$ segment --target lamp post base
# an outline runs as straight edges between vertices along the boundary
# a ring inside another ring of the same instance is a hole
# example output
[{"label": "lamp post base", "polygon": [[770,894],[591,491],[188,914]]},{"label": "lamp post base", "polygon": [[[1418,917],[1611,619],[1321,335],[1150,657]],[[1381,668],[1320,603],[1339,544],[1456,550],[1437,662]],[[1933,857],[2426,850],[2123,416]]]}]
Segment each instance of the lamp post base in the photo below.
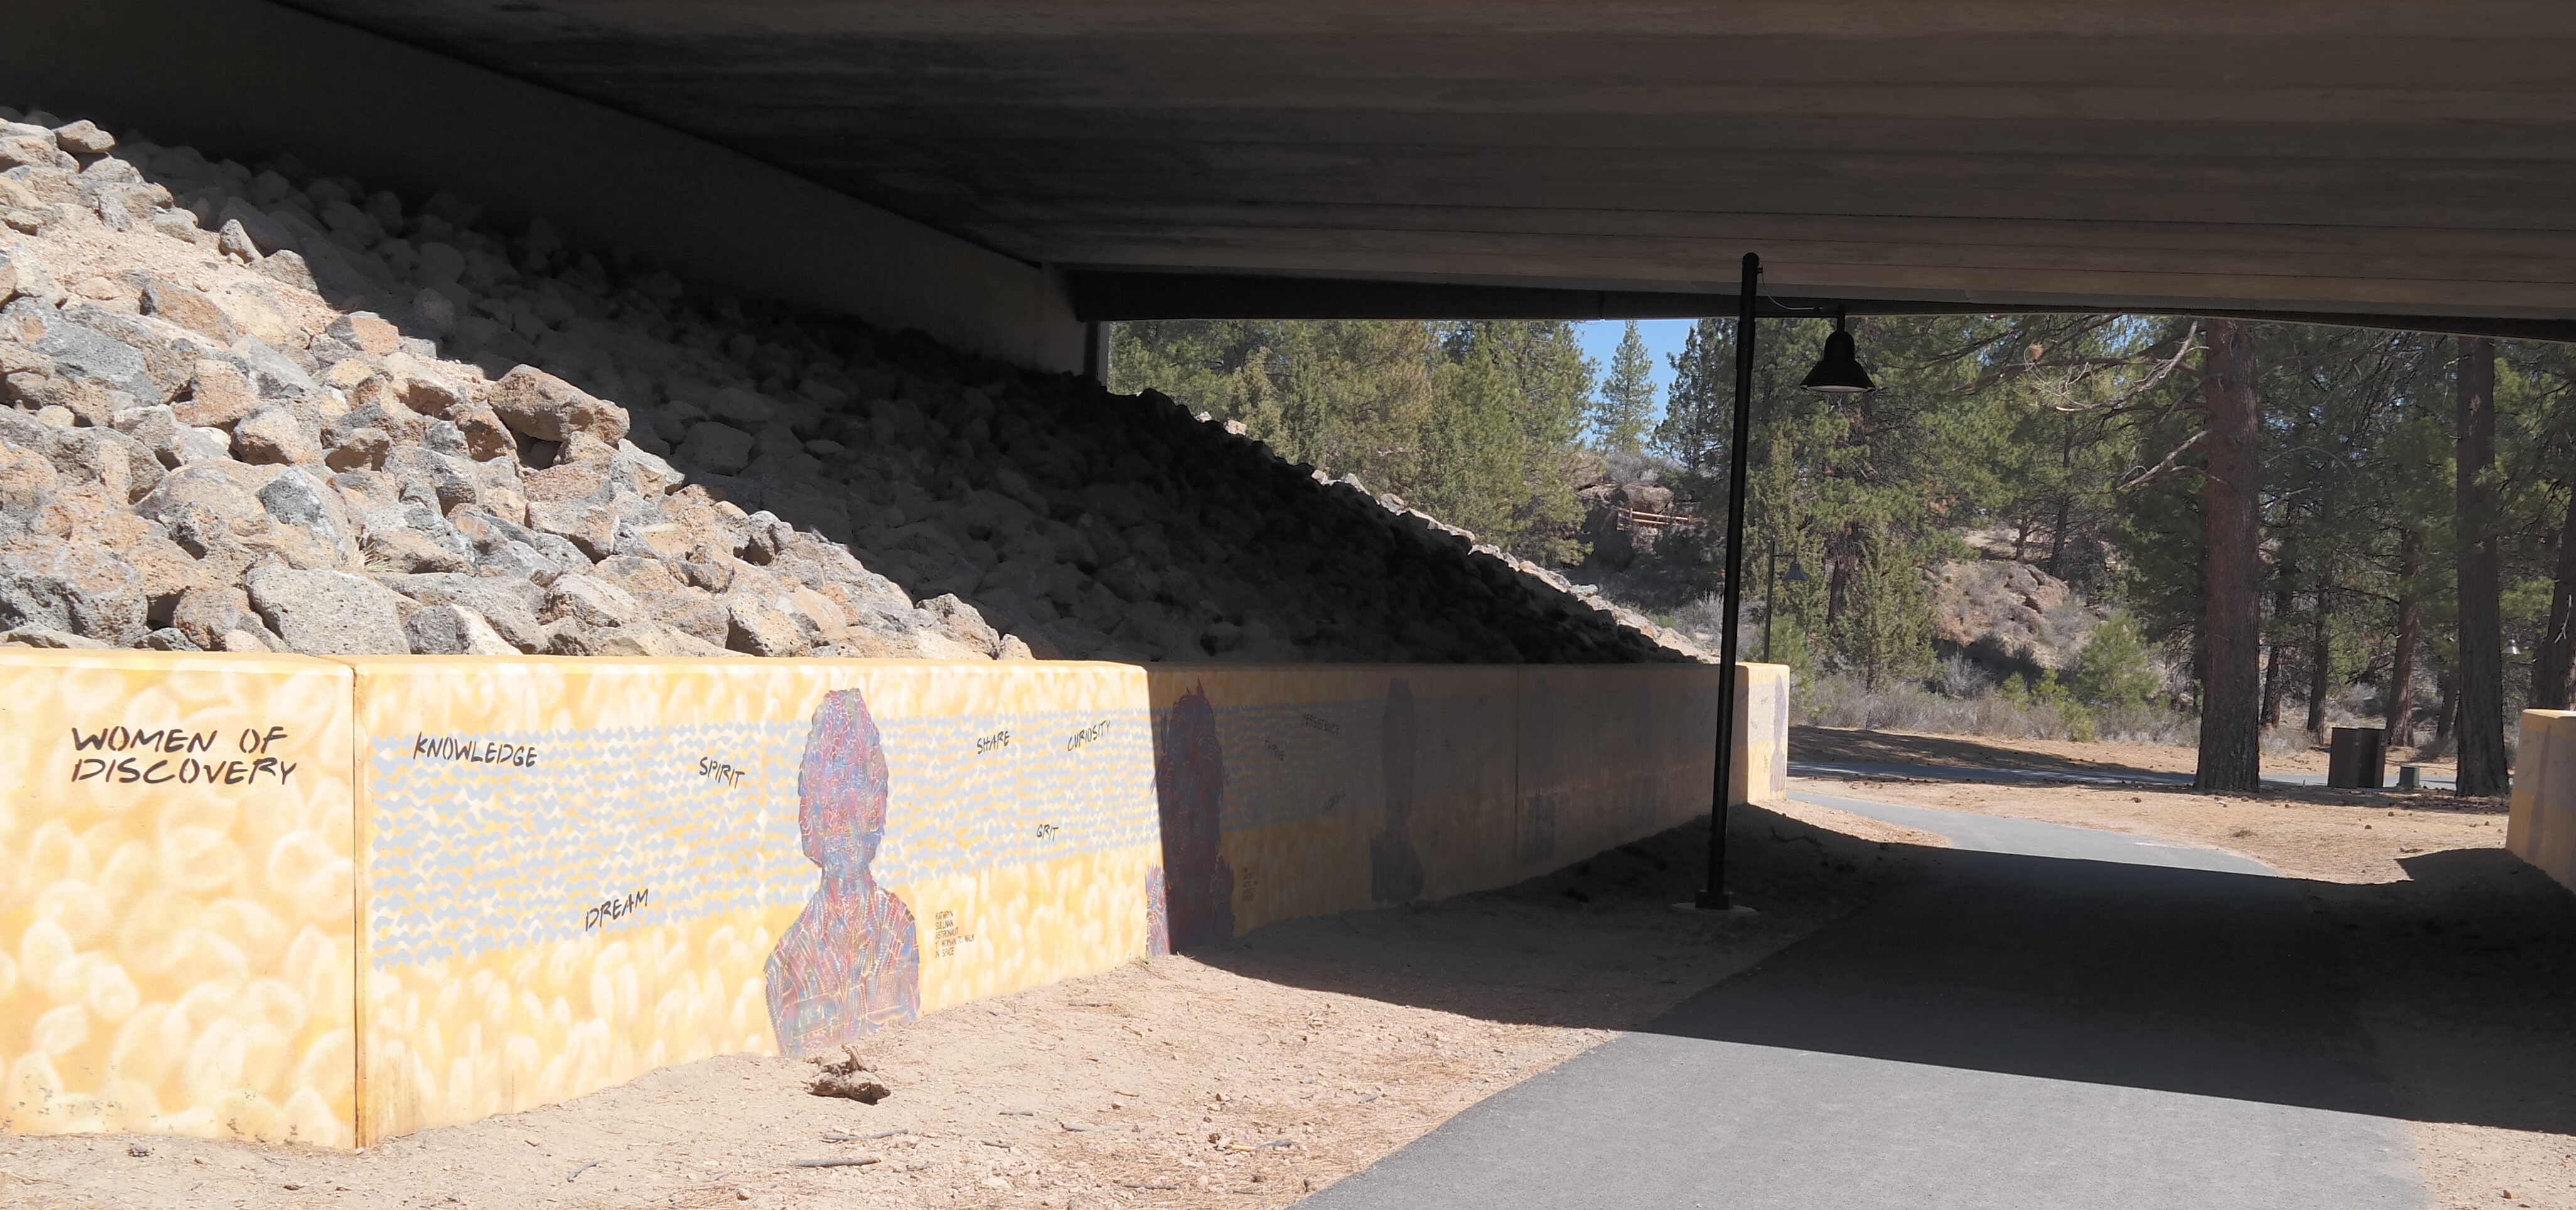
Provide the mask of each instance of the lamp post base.
[{"label": "lamp post base", "polygon": [[1722,893],[1713,897],[1701,891],[1693,901],[1676,903],[1671,906],[1677,910],[1698,912],[1703,911],[1721,915],[1736,916],[1747,916],[1759,914],[1757,909],[1733,902],[1731,894]]}]

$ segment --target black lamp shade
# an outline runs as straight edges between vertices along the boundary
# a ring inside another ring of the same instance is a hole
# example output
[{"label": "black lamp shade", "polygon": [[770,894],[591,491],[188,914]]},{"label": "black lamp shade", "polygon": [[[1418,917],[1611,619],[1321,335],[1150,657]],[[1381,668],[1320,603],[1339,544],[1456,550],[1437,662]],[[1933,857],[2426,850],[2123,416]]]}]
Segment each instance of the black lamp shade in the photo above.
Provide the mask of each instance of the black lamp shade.
[{"label": "black lamp shade", "polygon": [[1855,342],[1850,333],[1839,327],[1827,337],[1822,356],[1801,384],[1804,389],[1821,393],[1852,394],[1874,391],[1878,388],[1857,359]]}]

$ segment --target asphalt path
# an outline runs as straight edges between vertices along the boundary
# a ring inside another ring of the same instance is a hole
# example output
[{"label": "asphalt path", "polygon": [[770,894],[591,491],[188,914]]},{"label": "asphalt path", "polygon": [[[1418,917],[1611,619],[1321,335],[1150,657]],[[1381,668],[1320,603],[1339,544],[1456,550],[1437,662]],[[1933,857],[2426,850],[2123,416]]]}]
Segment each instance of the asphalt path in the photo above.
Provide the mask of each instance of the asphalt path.
[{"label": "asphalt path", "polygon": [[1503,1092],[1302,1204],[1315,1210],[1487,1210],[1511,1208],[1857,1207],[2345,1210],[2428,1206],[2394,1097],[2335,994],[2323,944],[2296,889],[2261,865],[2233,855],[2121,834],[1804,794],[1795,797],[1950,837],[1922,876],[1770,959],[1697,995],[1657,1022]]},{"label": "asphalt path", "polygon": [[[1827,777],[1851,779],[1895,779],[1974,782],[1996,784],[2053,784],[2190,786],[2193,775],[2119,768],[2092,770],[2038,770],[1851,762],[1793,760],[1788,764],[1791,777]],[[2286,773],[2264,775],[2264,784],[2285,787],[2317,787],[2327,784],[2324,774]],[[2454,777],[2427,775],[2423,781],[2427,787],[2448,788],[2456,785]],[[2394,773],[2390,773],[2388,788],[2394,789]]]}]

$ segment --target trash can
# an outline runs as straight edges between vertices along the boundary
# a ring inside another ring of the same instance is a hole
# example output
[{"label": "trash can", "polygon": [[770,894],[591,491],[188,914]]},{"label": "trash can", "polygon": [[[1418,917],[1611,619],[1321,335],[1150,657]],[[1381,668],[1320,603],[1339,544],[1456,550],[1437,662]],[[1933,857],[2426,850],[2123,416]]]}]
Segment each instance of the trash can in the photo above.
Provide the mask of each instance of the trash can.
[{"label": "trash can", "polygon": [[2355,728],[2339,727],[2332,729],[2330,738],[2328,783],[2329,787],[2379,789],[2384,787],[2384,732],[2377,728]]}]

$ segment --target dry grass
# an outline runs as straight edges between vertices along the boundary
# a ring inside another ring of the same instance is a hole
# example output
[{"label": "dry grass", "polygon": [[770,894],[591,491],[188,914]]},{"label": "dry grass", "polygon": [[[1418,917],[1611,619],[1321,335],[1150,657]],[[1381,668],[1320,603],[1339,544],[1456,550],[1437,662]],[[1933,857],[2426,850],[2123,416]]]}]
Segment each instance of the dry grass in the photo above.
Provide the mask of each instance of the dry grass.
[{"label": "dry grass", "polygon": [[1991,687],[1952,695],[1904,681],[1868,690],[1856,678],[1836,675],[1800,679],[1792,695],[1794,722],[1836,728],[1903,731],[2006,738],[2093,739],[2127,743],[2179,744],[2189,741],[2197,729],[2197,718],[2160,707],[2089,707],[2073,703],[2018,702]]}]

